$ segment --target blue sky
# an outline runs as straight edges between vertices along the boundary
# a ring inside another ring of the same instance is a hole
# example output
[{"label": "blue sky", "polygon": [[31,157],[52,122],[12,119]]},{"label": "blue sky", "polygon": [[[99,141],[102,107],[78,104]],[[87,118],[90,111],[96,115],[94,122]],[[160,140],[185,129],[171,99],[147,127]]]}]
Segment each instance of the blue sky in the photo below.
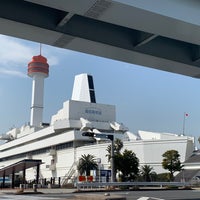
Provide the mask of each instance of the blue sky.
[{"label": "blue sky", "polygon": [[[107,104],[116,105],[117,121],[122,123],[129,128],[131,132],[135,133],[139,130],[162,132],[167,132],[181,134],[183,130],[183,123],[184,111],[190,115],[186,118],[185,129],[185,134],[191,136],[195,136],[197,140],[200,135],[200,80],[185,76],[157,70],[122,62],[112,60],[73,51],[53,47],[46,45],[42,45],[42,55],[46,57],[50,66],[50,71],[49,76],[45,81],[44,112],[44,122],[50,122],[50,116],[56,113],[62,106],[63,102],[71,98],[74,76],[81,73],[87,73],[93,75],[97,102]],[[31,60],[32,56],[39,54],[39,44],[28,41],[0,35],[0,58],[1,62],[0,67],[0,103],[1,107],[0,118],[0,134],[5,132],[13,127],[20,127],[24,124],[29,122],[30,118],[32,79],[27,76],[27,65]]]}]

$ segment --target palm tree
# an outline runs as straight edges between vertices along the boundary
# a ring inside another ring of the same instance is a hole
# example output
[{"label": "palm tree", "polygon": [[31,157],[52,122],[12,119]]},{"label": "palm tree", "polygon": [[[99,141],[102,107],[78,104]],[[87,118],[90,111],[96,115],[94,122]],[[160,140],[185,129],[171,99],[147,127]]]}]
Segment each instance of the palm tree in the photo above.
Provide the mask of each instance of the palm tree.
[{"label": "palm tree", "polygon": [[90,170],[96,170],[98,169],[98,165],[96,161],[95,162],[95,158],[94,156],[89,154],[87,155],[84,154],[79,160],[79,163],[77,167],[78,170],[81,175],[86,174],[86,176],[89,176],[90,174]]},{"label": "palm tree", "polygon": [[152,169],[153,171],[153,167],[152,167],[149,165],[145,165],[141,167],[141,173],[145,181],[147,182],[151,181],[151,176],[153,172]]},{"label": "palm tree", "polygon": [[[120,152],[123,147],[123,143],[120,139],[116,138],[114,142],[114,156],[120,155]],[[107,149],[106,149],[108,153],[106,156],[108,157],[108,161],[110,161],[111,157],[111,145],[108,145]]]}]

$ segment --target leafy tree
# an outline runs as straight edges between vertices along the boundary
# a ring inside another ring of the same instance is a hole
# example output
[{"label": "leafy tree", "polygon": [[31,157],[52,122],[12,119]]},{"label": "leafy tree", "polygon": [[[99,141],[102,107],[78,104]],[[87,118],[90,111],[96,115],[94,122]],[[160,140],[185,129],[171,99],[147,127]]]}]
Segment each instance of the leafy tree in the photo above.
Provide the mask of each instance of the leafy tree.
[{"label": "leafy tree", "polygon": [[161,174],[157,174],[156,181],[166,182],[169,181],[169,173],[159,173]]},{"label": "leafy tree", "polygon": [[[139,165],[139,161],[134,152],[128,150],[124,150],[123,154],[122,152],[121,154],[121,150],[123,147],[123,143],[120,139],[116,139],[114,142],[114,156],[115,174],[118,170],[119,171],[122,173],[121,177],[123,181],[128,180],[134,180],[137,175],[139,171],[138,167]],[[110,161],[111,157],[111,146],[110,144],[107,148],[108,154],[105,156],[108,156],[108,161]]]},{"label": "leafy tree", "polygon": [[180,153],[179,155],[178,151],[174,150],[169,150],[165,152],[162,156],[164,157],[162,163],[163,168],[168,170],[170,173],[170,181],[173,181],[174,179],[174,172],[179,171],[181,171],[182,167],[180,160]]},{"label": "leafy tree", "polygon": [[80,174],[83,175],[81,174],[86,174],[86,176],[89,176],[90,174],[90,170],[94,170],[98,169],[98,165],[96,161],[95,162],[95,158],[94,156],[89,154],[87,155],[84,154],[79,160],[79,162],[77,168]]},{"label": "leafy tree", "polygon": [[138,166],[139,168],[139,160],[136,156],[136,155],[133,151],[125,149],[121,157],[120,167],[117,169],[122,172],[122,181],[133,181],[136,177],[138,174],[139,170]]},{"label": "leafy tree", "polygon": [[154,168],[149,165],[145,165],[141,167],[141,172],[140,170],[142,177],[143,175],[144,181],[149,182],[151,181],[151,177],[155,175],[155,172],[152,171],[153,169]]}]

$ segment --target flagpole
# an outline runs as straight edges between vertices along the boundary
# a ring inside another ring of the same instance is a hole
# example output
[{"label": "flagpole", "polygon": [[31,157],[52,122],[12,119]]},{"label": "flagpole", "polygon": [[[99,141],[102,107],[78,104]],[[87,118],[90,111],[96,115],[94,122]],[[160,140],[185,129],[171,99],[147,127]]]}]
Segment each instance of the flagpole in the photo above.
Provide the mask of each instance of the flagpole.
[{"label": "flagpole", "polygon": [[186,113],[184,111],[183,122],[183,136],[185,133],[185,119]]},{"label": "flagpole", "polygon": [[184,112],[183,121],[183,133],[181,134],[185,135],[185,127],[186,117],[188,117],[188,113]]}]

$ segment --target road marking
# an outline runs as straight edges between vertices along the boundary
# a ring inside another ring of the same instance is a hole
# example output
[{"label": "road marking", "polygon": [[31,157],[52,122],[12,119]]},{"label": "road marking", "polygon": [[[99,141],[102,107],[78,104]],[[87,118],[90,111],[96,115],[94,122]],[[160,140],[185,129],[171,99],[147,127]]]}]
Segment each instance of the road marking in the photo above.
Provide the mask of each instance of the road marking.
[{"label": "road marking", "polygon": [[141,197],[138,199],[136,200],[165,200],[163,199],[151,197]]},{"label": "road marking", "polygon": [[0,199],[3,200],[31,200],[29,199],[34,200],[54,200],[59,199],[61,198],[51,197],[40,197],[36,196],[24,195],[25,196],[21,195],[1,195]]}]

